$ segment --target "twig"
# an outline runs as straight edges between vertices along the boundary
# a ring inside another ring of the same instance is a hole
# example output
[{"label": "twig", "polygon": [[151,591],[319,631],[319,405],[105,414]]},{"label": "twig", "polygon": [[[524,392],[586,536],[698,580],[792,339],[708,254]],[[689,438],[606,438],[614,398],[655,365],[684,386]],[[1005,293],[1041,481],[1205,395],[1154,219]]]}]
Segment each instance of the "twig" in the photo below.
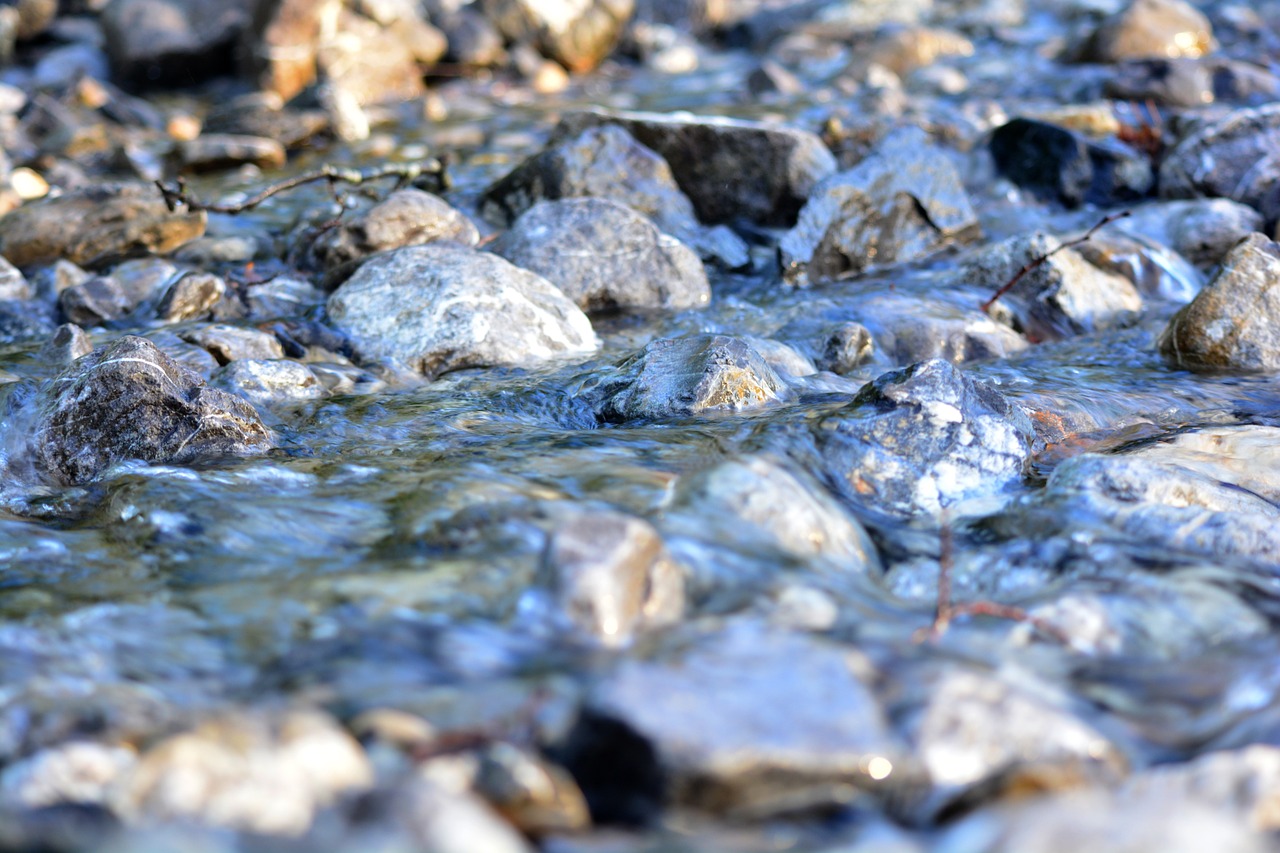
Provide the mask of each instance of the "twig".
[{"label": "twig", "polygon": [[1006,294],[1027,274],[1043,264],[1060,251],[1089,241],[1099,230],[1115,221],[1130,216],[1132,212],[1128,210],[1108,214],[1089,229],[1083,236],[1063,243],[1049,252],[1039,255],[1028,262],[1019,270],[986,301],[981,306],[981,310],[988,315],[995,302]]},{"label": "twig", "polygon": [[172,187],[159,180],[155,182],[171,212],[182,206],[193,212],[200,211],[235,214],[251,209],[278,194],[308,183],[327,181],[332,189],[339,183],[358,185],[386,178],[396,178],[395,189],[421,182],[438,191],[448,188],[449,184],[445,163],[435,158],[413,163],[389,164],[369,169],[354,169],[326,165],[317,170],[292,177],[269,185],[251,197],[236,203],[219,203],[202,201],[187,191],[185,182],[180,176]]}]

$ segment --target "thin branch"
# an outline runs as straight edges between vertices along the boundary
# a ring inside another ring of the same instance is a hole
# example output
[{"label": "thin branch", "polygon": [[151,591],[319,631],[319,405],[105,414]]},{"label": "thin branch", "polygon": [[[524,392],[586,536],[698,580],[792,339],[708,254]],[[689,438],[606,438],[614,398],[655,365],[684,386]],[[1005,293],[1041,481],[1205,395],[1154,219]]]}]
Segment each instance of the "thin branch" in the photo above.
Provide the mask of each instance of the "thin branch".
[{"label": "thin branch", "polygon": [[1060,251],[1088,242],[1099,230],[1115,221],[1130,216],[1132,212],[1128,209],[1118,212],[1108,214],[1095,224],[1082,236],[1073,240],[1062,243],[1054,249],[1048,252],[1037,256],[1027,263],[1019,270],[986,301],[981,305],[981,309],[984,313],[988,314],[995,303],[1012,289],[1023,277],[1043,264]]},{"label": "thin branch", "polygon": [[354,169],[326,165],[317,170],[288,178],[269,185],[243,201],[234,203],[222,203],[202,201],[187,191],[185,182],[180,176],[172,187],[159,180],[155,182],[169,210],[174,212],[181,206],[192,212],[201,211],[235,214],[254,208],[275,195],[309,183],[327,181],[332,189],[339,183],[358,185],[386,178],[396,178],[395,188],[399,189],[411,184],[422,183],[438,191],[448,188],[449,181],[444,162],[435,158],[414,163],[390,164],[368,169]]}]

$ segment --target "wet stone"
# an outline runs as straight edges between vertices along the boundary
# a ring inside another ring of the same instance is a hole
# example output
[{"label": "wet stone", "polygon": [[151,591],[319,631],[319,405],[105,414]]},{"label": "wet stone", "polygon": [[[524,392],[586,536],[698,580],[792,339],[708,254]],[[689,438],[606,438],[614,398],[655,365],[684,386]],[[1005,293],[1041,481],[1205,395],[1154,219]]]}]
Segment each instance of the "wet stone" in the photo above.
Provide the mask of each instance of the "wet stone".
[{"label": "wet stone", "polygon": [[989,148],[1000,173],[1042,200],[1058,202],[1068,207],[1076,207],[1086,204],[1108,206],[1125,203],[1144,197],[1154,188],[1155,180],[1150,162],[1146,157],[1121,143],[1094,141],[1063,127],[1025,118],[1015,118],[994,131],[989,142]]},{"label": "wet stone", "polygon": [[971,379],[944,360],[932,360],[884,375],[864,388],[849,405],[818,422],[815,430],[822,462],[844,499],[871,513],[899,517],[934,515],[949,508],[964,512],[970,504],[990,502],[1021,481],[1036,437],[1030,419],[994,388]]},{"label": "wet stone", "polygon": [[1280,246],[1255,232],[1238,244],[1228,253],[1214,277],[1193,300],[1173,317],[1159,340],[1160,351],[1177,366],[1201,370],[1259,370],[1280,368]]},{"label": "wet stone", "polygon": [[1155,202],[1134,208],[1130,217],[1116,225],[1126,231],[1147,236],[1158,244],[1170,247],[1193,264],[1205,267],[1218,265],[1235,245],[1253,233],[1262,231],[1264,223],[1261,214],[1248,206],[1226,199],[1195,199],[1193,200]]},{"label": "wet stone", "polygon": [[195,319],[207,314],[225,295],[227,288],[225,280],[214,274],[193,272],[182,275],[171,285],[159,301],[156,308],[156,318],[169,322]]},{"label": "wet stone", "polygon": [[258,407],[266,407],[296,403],[308,400],[319,399],[327,395],[327,388],[305,364],[283,359],[270,360],[245,358],[233,361],[218,370],[210,379],[213,385],[244,398]]},{"label": "wet stone", "polygon": [[1182,0],[1133,0],[1125,8],[1103,21],[1080,48],[1079,57],[1082,61],[1108,63],[1141,58],[1198,57],[1214,51],[1217,46],[1209,20],[1194,6]]},{"label": "wet stone", "polygon": [[496,743],[481,751],[474,787],[503,817],[528,836],[539,837],[551,833],[573,833],[590,827],[590,817],[585,799],[577,785],[565,770],[528,751],[507,743]]},{"label": "wet stone", "polygon": [[202,131],[207,134],[257,137],[273,140],[290,150],[300,147],[327,129],[330,122],[323,110],[286,107],[275,92],[257,92],[214,106],[204,121]]},{"label": "wet stone", "polygon": [[619,364],[614,374],[606,375],[588,383],[583,395],[591,399],[598,417],[609,423],[642,418],[680,418],[715,412],[741,412],[778,404],[792,398],[793,392],[761,356],[743,339],[721,335],[692,335],[652,341],[639,353]]},{"label": "wet stone", "polygon": [[71,286],[59,294],[58,303],[59,312],[66,321],[82,326],[92,327],[101,325],[105,322],[120,319],[130,312],[136,305],[118,281],[110,277],[94,277],[81,284]]},{"label": "wet stone", "polygon": [[206,133],[195,139],[181,142],[175,147],[175,155],[180,170],[187,173],[199,173],[233,169],[247,164],[263,169],[275,169],[283,166],[287,158],[284,145],[273,139],[241,135]]},{"label": "wet stone", "polygon": [[22,451],[11,459],[10,468],[22,472],[27,465],[41,478],[62,486],[88,482],[119,461],[132,460],[181,464],[202,458],[261,452],[273,445],[273,436],[250,407],[239,399],[209,387],[195,374],[173,361],[145,339],[127,336],[76,361],[66,373],[46,384],[28,405],[28,429]]},{"label": "wet stone", "polygon": [[1224,815],[1235,815],[1240,822],[1257,831],[1272,832],[1280,828],[1280,812],[1277,808],[1276,794],[1280,789],[1280,750],[1270,744],[1258,744],[1241,749],[1210,752],[1182,765],[1158,766],[1132,776],[1119,790],[1122,801],[1148,799],[1167,802],[1186,801],[1213,808]]},{"label": "wet stone", "polygon": [[417,189],[403,189],[395,192],[363,214],[335,227],[324,230],[307,250],[311,263],[320,269],[333,269],[362,259],[377,252],[439,241],[450,241],[465,246],[476,246],[480,239],[478,229],[463,213],[437,196]]},{"label": "wet stone", "polygon": [[68,803],[85,804],[107,804],[109,787],[134,766],[137,759],[135,750],[123,746],[102,744],[89,741],[71,741],[65,744],[43,750],[25,759],[8,765],[0,776],[0,800],[32,808]]},{"label": "wet stone", "polygon": [[839,375],[846,375],[867,362],[872,356],[875,350],[875,341],[869,330],[860,323],[851,322],[841,324],[830,331],[821,344],[821,352],[815,364],[819,369],[831,371]]},{"label": "wet stone", "polygon": [[222,365],[241,359],[283,359],[285,354],[279,340],[272,334],[255,329],[223,324],[209,324],[198,328],[185,330],[179,333],[181,338],[206,350]]},{"label": "wet stone", "polygon": [[675,238],[660,232],[648,219],[621,204],[603,199],[586,198],[541,202],[526,212],[489,248],[517,266],[532,270],[557,286],[584,311],[643,309],[678,309],[702,307],[710,301],[711,293],[705,270],[695,254]]},{"label": "wet stone", "polygon": [[47,305],[34,300],[0,300],[0,341],[9,342],[37,339],[52,333],[56,325],[53,313]]},{"label": "wet stone", "polygon": [[79,357],[89,354],[93,349],[92,341],[82,328],[73,324],[63,324],[58,327],[42,347],[38,356],[43,363],[60,368],[68,366]]},{"label": "wet stone", "polygon": [[534,45],[548,57],[560,63],[572,72],[581,73],[595,68],[615,48],[634,9],[634,0],[590,0],[572,5],[541,2],[537,0],[482,0],[480,7],[508,41]]},{"label": "wet stone", "polygon": [[232,46],[236,37],[249,21],[251,8],[249,0],[214,4],[190,0],[113,0],[102,12],[102,27],[111,64],[118,78],[134,86],[171,86],[177,81],[188,83],[227,73],[232,67]]},{"label": "wet stone", "polygon": [[1218,120],[1208,122],[1179,142],[1167,153],[1160,167],[1159,190],[1161,198],[1226,198],[1243,203],[1259,211],[1269,223],[1280,217],[1280,199],[1275,192],[1278,164],[1276,152],[1280,139],[1280,105],[1272,104],[1261,108],[1237,110]]},{"label": "wet stone", "polygon": [[497,256],[460,247],[440,244],[399,249],[370,259],[328,299],[328,315],[338,329],[348,334],[365,357],[400,359],[431,379],[450,370],[497,365],[526,365],[553,358],[588,354],[599,346],[589,320],[560,290],[539,276],[516,267]]},{"label": "wet stone", "polygon": [[922,258],[947,243],[971,239],[979,233],[978,222],[957,171],[943,153],[929,145],[925,133],[916,127],[888,135],[875,152],[851,170],[834,175],[815,187],[796,224],[782,239],[779,250],[785,280],[796,285],[863,272],[866,268]]},{"label": "wet stone", "polygon": [[22,272],[2,257],[0,257],[0,299],[7,300],[24,300],[30,298],[33,294],[30,285]]}]

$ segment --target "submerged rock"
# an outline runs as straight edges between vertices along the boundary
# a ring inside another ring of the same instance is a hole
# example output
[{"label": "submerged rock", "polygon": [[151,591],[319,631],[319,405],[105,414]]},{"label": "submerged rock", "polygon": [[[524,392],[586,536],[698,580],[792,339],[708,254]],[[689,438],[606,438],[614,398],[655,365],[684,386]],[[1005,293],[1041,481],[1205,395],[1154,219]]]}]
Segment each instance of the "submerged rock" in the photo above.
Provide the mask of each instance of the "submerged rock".
[{"label": "submerged rock", "polygon": [[1159,340],[1160,351],[1179,367],[1206,370],[1236,369],[1257,370],[1280,368],[1280,245],[1255,232],[1238,244],[1228,253],[1216,275],[1193,300],[1173,317]]},{"label": "submerged rock", "polygon": [[926,134],[916,127],[890,134],[874,153],[852,169],[827,178],[816,187],[800,213],[796,227],[786,234],[778,246],[785,279],[794,284],[800,285],[849,273],[856,274],[871,266],[881,266],[923,257],[949,242],[962,241],[978,235],[979,225],[958,173],[943,153],[929,145]]},{"label": "submerged rock", "polygon": [[503,365],[525,365],[552,358],[592,353],[599,345],[587,317],[553,284],[496,256],[453,245],[439,244],[409,247],[382,254],[366,262],[328,299],[328,313],[336,327],[348,334],[365,357],[399,359],[430,378],[461,368]]},{"label": "submerged rock", "polygon": [[1269,223],[1280,217],[1280,198],[1275,191],[1280,169],[1275,153],[1280,142],[1280,104],[1271,104],[1260,108],[1237,110],[1220,119],[1209,121],[1177,144],[1165,156],[1161,164],[1159,192],[1162,198],[1226,198],[1243,203],[1259,211]]},{"label": "submerged rock", "polygon": [[211,379],[214,385],[246,399],[256,406],[268,406],[294,403],[322,398],[327,394],[327,388],[307,365],[285,359],[238,359],[221,368]]},{"label": "submerged rock", "polygon": [[1154,177],[1149,159],[1121,143],[1093,141],[1064,127],[1024,118],[1015,118],[993,131],[988,146],[999,172],[1042,200],[1058,202],[1068,207],[1077,207],[1084,204],[1107,206],[1126,203],[1147,195],[1154,188]]},{"label": "submerged rock", "polygon": [[559,287],[585,312],[624,309],[680,309],[706,306],[712,296],[706,273],[696,255],[675,238],[662,233],[648,219],[620,204],[603,199],[583,198],[541,202],[526,212],[491,247],[492,251],[519,266],[533,271]]},{"label": "submerged rock", "polygon": [[1131,215],[1119,227],[1126,231],[1143,235],[1171,248],[1192,263],[1201,266],[1218,265],[1237,243],[1254,232],[1262,232],[1264,224],[1261,214],[1248,206],[1226,199],[1216,198],[1155,202],[1134,208]]},{"label": "submerged rock", "polygon": [[10,469],[31,467],[38,476],[58,485],[78,485],[93,479],[113,464],[127,460],[181,464],[208,457],[261,452],[271,447],[275,439],[250,406],[242,400],[207,386],[199,376],[170,359],[146,339],[126,336],[76,361],[65,373],[45,385],[27,405],[30,419],[26,435],[14,435],[12,426],[6,442],[19,444],[10,461]]},{"label": "submerged rock", "polygon": [[843,498],[872,513],[898,517],[934,515],[949,507],[963,509],[973,501],[994,498],[1022,479],[1035,438],[1031,420],[993,387],[970,379],[946,361],[930,360],[885,375],[864,387],[851,403],[817,423],[815,431],[823,465]]},{"label": "submerged rock", "polygon": [[760,408],[790,399],[793,393],[763,357],[741,338],[704,334],[652,341],[639,353],[619,364],[616,375],[607,376],[588,385],[583,393],[592,399],[597,416],[606,421],[617,422],[641,418],[672,418],[693,416],[707,412],[736,412]]}]

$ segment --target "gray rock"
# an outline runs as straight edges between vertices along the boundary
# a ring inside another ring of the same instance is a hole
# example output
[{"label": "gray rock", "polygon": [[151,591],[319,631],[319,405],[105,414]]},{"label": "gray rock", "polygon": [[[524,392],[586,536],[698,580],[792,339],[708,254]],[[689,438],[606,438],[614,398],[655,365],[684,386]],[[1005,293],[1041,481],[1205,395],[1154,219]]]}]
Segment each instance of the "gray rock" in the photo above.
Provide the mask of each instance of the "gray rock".
[{"label": "gray rock", "polygon": [[1059,241],[1041,232],[1012,238],[985,248],[964,264],[960,274],[969,283],[992,294],[1011,280],[1025,265],[1050,252],[1056,252],[1022,276],[1014,286],[992,306],[992,315],[1035,341],[1055,340],[1079,334],[1131,324],[1143,306],[1142,296],[1128,279],[1101,271],[1086,261],[1071,247],[1057,252]]},{"label": "gray rock", "polygon": [[134,308],[135,304],[118,281],[110,277],[98,276],[63,290],[58,297],[59,312],[66,321],[88,327],[98,326],[105,322],[122,318]]},{"label": "gray rock", "polygon": [[381,251],[444,240],[467,246],[476,246],[481,238],[476,226],[460,211],[436,195],[411,188],[397,191],[364,213],[332,228],[325,229],[306,250],[309,263],[317,268],[331,270]]},{"label": "gray rock", "polygon": [[324,303],[325,294],[305,279],[297,276],[281,275],[262,283],[249,286],[245,298],[250,316],[256,319],[273,319],[285,317],[297,317]]},{"label": "gray rock", "polygon": [[1202,12],[1183,0],[1133,0],[1125,8],[1103,21],[1079,49],[1079,57],[1082,61],[1107,63],[1140,58],[1198,57],[1216,50],[1217,43],[1213,36],[1211,24]]},{"label": "gray rock", "polygon": [[210,324],[193,329],[184,330],[178,334],[182,339],[205,349],[222,365],[241,359],[283,359],[285,355],[281,343],[273,334],[256,329],[220,324]]},{"label": "gray rock", "polygon": [[710,302],[711,293],[705,270],[695,254],[675,238],[662,233],[648,219],[623,205],[605,199],[583,198],[542,202],[529,209],[491,246],[491,250],[514,264],[533,271],[557,286],[584,311],[640,309],[678,309],[702,307]]},{"label": "gray rock", "polygon": [[68,287],[82,283],[92,277],[92,273],[86,271],[70,261],[63,259],[49,265],[36,268],[31,274],[30,282],[37,297],[45,302],[55,302],[59,294]]},{"label": "gray rock", "polygon": [[46,749],[6,767],[0,777],[0,801],[35,808],[65,803],[107,803],[109,787],[135,765],[137,758],[135,751],[122,745],[109,745],[85,741],[72,741],[58,746]]},{"label": "gray rock", "polygon": [[205,233],[206,213],[169,212],[156,187],[146,184],[96,184],[30,203],[0,218],[0,254],[19,267],[50,263],[65,259],[82,266],[92,267],[136,255],[165,253]]},{"label": "gray rock", "polygon": [[174,147],[174,154],[179,170],[185,173],[198,173],[229,170],[251,164],[261,169],[278,169],[285,164],[287,157],[284,145],[274,139],[244,135],[202,133],[197,139],[181,141]]},{"label": "gray rock", "polygon": [[93,479],[113,464],[126,460],[182,464],[206,457],[262,452],[272,446],[274,438],[251,407],[240,399],[208,387],[197,375],[173,361],[148,340],[128,335],[76,361],[65,373],[45,385],[28,405],[28,429],[23,436],[7,435],[7,441],[19,443],[9,462],[12,469],[30,469],[41,478],[58,485],[80,484]]},{"label": "gray rock", "polygon": [[875,352],[875,341],[870,331],[858,322],[845,322],[829,330],[816,349],[820,352],[815,364],[819,369],[830,371],[842,376],[849,374],[870,360]]},{"label": "gray rock", "polygon": [[274,92],[254,92],[212,106],[202,125],[202,133],[257,137],[271,139],[291,150],[304,145],[329,127],[329,119],[323,110],[286,108],[281,98]]},{"label": "gray rock", "polygon": [[583,395],[593,401],[593,409],[602,420],[613,422],[642,418],[673,418],[694,416],[710,412],[740,412],[778,404],[794,396],[787,385],[758,353],[741,338],[704,334],[651,341],[642,351],[619,364],[614,374],[594,380],[583,391]]},{"label": "gray rock", "polygon": [[634,10],[634,0],[591,0],[571,5],[527,0],[481,0],[481,9],[509,41],[534,45],[545,55],[576,73],[590,71],[612,52]]},{"label": "gray rock", "polygon": [[551,283],[496,256],[456,246],[439,244],[398,249],[369,260],[328,299],[328,313],[335,326],[348,334],[367,357],[400,359],[431,378],[452,370],[493,365],[525,365],[552,358],[588,354],[599,346],[587,317]]},{"label": "gray rock", "polygon": [[[432,64],[445,50],[443,34],[417,16],[387,27],[350,8],[342,8],[331,25],[321,20],[321,32],[317,47],[316,59],[321,81],[319,94],[322,104],[328,98],[347,99],[357,112],[364,106],[402,101],[420,97],[424,94],[423,67]],[[354,138],[342,116],[344,108],[332,101],[324,106],[331,117],[331,125],[341,138]]]},{"label": "gray rock", "polygon": [[754,350],[781,376],[796,378],[811,376],[817,372],[817,368],[812,361],[796,349],[785,343],[774,339],[750,336],[742,339]]},{"label": "gray rock", "polygon": [[1270,744],[1258,744],[1241,749],[1210,752],[1183,764],[1157,766],[1135,774],[1119,788],[1120,801],[1190,802],[1202,807],[1210,807],[1221,814],[1234,817],[1238,823],[1263,832],[1273,832],[1280,828],[1280,816],[1275,807],[1274,792],[1280,788],[1280,750]]},{"label": "gray rock", "polygon": [[40,360],[44,363],[61,369],[69,365],[78,358],[92,352],[93,346],[89,337],[79,326],[72,324],[63,324],[58,327],[42,347],[39,354]]},{"label": "gray rock", "polygon": [[1264,224],[1261,214],[1247,206],[1225,198],[1155,202],[1135,207],[1130,216],[1116,226],[1122,230],[1145,236],[1159,244],[1168,246],[1194,264],[1205,267],[1218,265],[1235,245],[1254,232],[1262,232]]},{"label": "gray rock", "polygon": [[7,300],[23,300],[31,298],[33,294],[32,289],[24,275],[12,264],[0,256],[0,299]]},{"label": "gray rock", "polygon": [[57,325],[52,312],[46,304],[34,300],[0,300],[0,341],[10,342],[40,338],[52,333]]},{"label": "gray rock", "polygon": [[261,0],[255,4],[251,25],[244,30],[238,53],[241,72],[262,90],[275,93],[286,102],[316,80],[319,45],[326,26],[332,26],[342,5],[341,0]]},{"label": "gray rock", "polygon": [[964,511],[971,502],[991,500],[1021,481],[1032,450],[1034,431],[1030,419],[995,389],[966,377],[946,361],[932,360],[884,375],[864,388],[850,404],[817,422],[815,430],[823,465],[844,499],[869,512],[901,517],[938,514],[945,509]]},{"label": "gray rock", "polygon": [[1280,364],[1280,246],[1255,232],[1238,244],[1229,252],[1215,276],[1192,301],[1173,317],[1159,340],[1160,351],[1177,366],[1205,370],[1237,369],[1248,370],[1276,369]]},{"label": "gray rock", "polygon": [[1077,207],[1084,204],[1107,206],[1122,204],[1144,197],[1154,188],[1155,180],[1150,162],[1147,157],[1119,142],[1095,141],[1061,126],[1025,118],[1015,118],[994,130],[989,142],[989,148],[998,171],[1041,200],[1060,203],[1068,207]]},{"label": "gray rock", "polygon": [[1270,222],[1280,218],[1280,198],[1275,191],[1279,164],[1276,153],[1280,144],[1280,104],[1272,104],[1256,109],[1241,109],[1215,121],[1209,121],[1174,146],[1166,155],[1160,167],[1159,190],[1161,198],[1228,198],[1255,208]]},{"label": "gray rock", "polygon": [[749,263],[748,247],[734,232],[722,226],[707,228],[699,224],[692,203],[679,187],[666,160],[634,139],[625,129],[614,125],[603,125],[555,141],[487,189],[481,199],[484,217],[506,227],[538,201],[587,196],[617,201],[651,218],[662,230],[686,243],[705,257],[714,258],[731,269]]},{"label": "gray rock", "polygon": [[941,300],[902,294],[876,294],[859,301],[855,315],[871,333],[879,356],[897,367],[934,358],[942,358],[954,364],[989,358],[1000,358],[1027,348],[1027,340],[1012,329],[984,314],[976,308]]},{"label": "gray rock", "polygon": [[213,385],[245,399],[259,408],[290,404],[327,397],[327,388],[306,365],[285,359],[237,359],[219,369],[210,380]]},{"label": "gray rock", "polygon": [[169,322],[195,319],[208,314],[227,292],[226,281],[219,276],[209,273],[191,272],[183,275],[173,282],[157,304],[156,311],[157,318]]},{"label": "gray rock", "polygon": [[926,256],[944,245],[976,237],[980,227],[957,171],[943,153],[929,145],[926,134],[916,127],[889,134],[873,154],[851,169],[828,178],[815,187],[796,224],[782,239],[779,250],[785,280],[800,285]]},{"label": "gray rock", "polygon": [[232,67],[232,46],[240,31],[250,22],[251,0],[212,4],[191,0],[112,0],[103,11],[101,19],[108,54],[116,76],[132,86],[172,85],[172,81],[181,80],[188,83],[227,73]]},{"label": "gray rock", "polygon": [[1185,108],[1199,108],[1213,102],[1228,102],[1243,106],[1260,106],[1274,101],[1280,93],[1280,78],[1257,65],[1224,58],[1178,59],[1159,58],[1126,62],[1117,67],[1115,76],[1105,81],[1104,92],[1108,97],[1138,103],[1152,102],[1156,104]]},{"label": "gray rock", "polygon": [[836,161],[818,136],[798,129],[755,122],[711,117],[622,112],[594,111],[568,114],[557,128],[554,139],[576,136],[589,127],[618,125],[666,160],[679,186],[691,200],[701,222],[718,223],[742,219],[773,226],[790,226],[815,186],[836,171]]}]

